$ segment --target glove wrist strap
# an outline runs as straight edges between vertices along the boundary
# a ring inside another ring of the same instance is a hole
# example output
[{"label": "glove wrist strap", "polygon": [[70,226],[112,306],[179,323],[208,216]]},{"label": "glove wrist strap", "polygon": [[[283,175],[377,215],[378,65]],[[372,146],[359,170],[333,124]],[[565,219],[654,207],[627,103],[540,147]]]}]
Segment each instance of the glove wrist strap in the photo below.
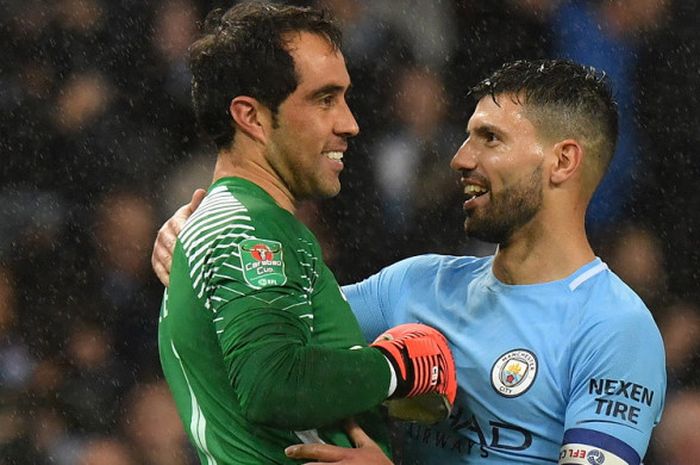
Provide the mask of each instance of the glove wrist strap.
[{"label": "glove wrist strap", "polygon": [[385,360],[386,360],[390,370],[390,380],[387,394],[387,398],[391,397],[395,392],[397,388],[398,382],[397,378],[396,371],[390,360],[385,356]]},{"label": "glove wrist strap", "polygon": [[402,398],[406,396],[410,390],[410,387],[405,379],[399,376],[400,368],[396,365],[396,361],[390,352],[386,348],[379,346],[372,346],[380,351],[389,364],[391,376],[389,388],[389,394],[388,398]]}]

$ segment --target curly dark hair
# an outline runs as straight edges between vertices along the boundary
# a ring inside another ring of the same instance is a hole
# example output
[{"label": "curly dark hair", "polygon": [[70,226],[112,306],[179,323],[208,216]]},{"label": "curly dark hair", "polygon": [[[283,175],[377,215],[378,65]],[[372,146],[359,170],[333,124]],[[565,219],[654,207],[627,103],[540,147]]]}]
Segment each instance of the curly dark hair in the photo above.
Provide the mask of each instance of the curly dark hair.
[{"label": "curly dark hair", "polygon": [[618,131],[618,120],[617,105],[613,97],[611,85],[606,75],[592,67],[585,66],[566,60],[519,60],[505,65],[471,89],[472,96],[478,100],[489,94],[497,103],[497,96],[508,94],[524,106],[529,118],[540,132],[560,138],[573,138],[579,140],[587,150],[592,159],[597,161],[595,170],[599,181],[609,164],[614,152]]},{"label": "curly dark hair", "polygon": [[309,32],[324,36],[335,49],[341,48],[341,32],[326,12],[309,8],[253,2],[239,4],[227,10],[217,9],[209,13],[204,24],[202,37],[190,46],[190,65],[192,73],[192,96],[195,114],[200,127],[211,137],[219,149],[228,147],[232,143],[235,132],[235,126],[229,112],[229,106],[232,99],[240,95],[250,96],[267,106],[275,117],[279,106],[297,87],[298,81],[293,59],[286,47],[285,35],[291,32]]}]

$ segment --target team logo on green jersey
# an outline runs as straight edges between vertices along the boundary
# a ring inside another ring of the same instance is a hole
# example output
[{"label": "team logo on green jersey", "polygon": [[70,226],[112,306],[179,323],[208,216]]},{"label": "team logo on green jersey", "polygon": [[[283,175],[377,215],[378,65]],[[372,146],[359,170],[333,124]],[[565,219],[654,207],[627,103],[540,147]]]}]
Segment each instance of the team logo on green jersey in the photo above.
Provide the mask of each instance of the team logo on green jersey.
[{"label": "team logo on green jersey", "polygon": [[276,241],[261,239],[244,239],[239,245],[243,275],[246,282],[253,288],[260,288],[270,286],[281,286],[285,284],[287,280],[283,258],[283,252],[281,243]]}]

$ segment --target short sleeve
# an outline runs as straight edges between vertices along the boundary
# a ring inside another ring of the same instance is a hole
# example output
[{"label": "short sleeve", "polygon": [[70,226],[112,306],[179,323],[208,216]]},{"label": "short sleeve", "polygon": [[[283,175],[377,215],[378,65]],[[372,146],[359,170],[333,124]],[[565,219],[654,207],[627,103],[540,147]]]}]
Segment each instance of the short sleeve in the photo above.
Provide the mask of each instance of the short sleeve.
[{"label": "short sleeve", "polygon": [[[665,397],[666,382],[664,348],[659,332],[648,311],[641,303],[629,302],[616,308],[611,306],[605,319],[589,326],[575,343],[571,375],[571,394],[566,414],[564,446],[562,450],[562,460],[566,454],[576,454],[576,450],[607,454],[613,463],[639,464],[646,451],[652,430],[660,419]],[[582,463],[572,459],[561,463]],[[615,456],[622,462],[614,461]]]}]

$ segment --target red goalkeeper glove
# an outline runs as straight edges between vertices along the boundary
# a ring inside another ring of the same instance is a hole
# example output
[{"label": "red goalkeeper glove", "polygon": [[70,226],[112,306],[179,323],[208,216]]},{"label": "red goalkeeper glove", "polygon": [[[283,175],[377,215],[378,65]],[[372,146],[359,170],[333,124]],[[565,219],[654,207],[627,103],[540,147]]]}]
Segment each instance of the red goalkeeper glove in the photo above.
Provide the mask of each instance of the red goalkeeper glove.
[{"label": "red goalkeeper glove", "polygon": [[442,334],[430,326],[415,323],[399,325],[387,331],[378,337],[371,345],[381,351],[393,367],[397,380],[397,386],[391,398],[413,397],[428,393],[436,393],[444,396],[449,403],[448,413],[455,400],[457,387],[456,372],[454,360],[446,340]]}]

